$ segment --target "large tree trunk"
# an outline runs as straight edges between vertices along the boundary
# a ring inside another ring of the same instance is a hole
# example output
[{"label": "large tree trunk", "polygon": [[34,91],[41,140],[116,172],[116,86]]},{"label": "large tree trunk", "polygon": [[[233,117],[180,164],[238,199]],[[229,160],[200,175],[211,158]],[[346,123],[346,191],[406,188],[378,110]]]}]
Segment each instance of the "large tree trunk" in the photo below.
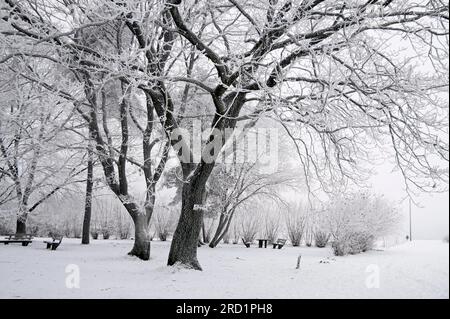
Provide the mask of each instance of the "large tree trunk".
[{"label": "large tree trunk", "polygon": [[17,219],[16,230],[16,235],[22,235],[26,234],[26,220],[23,215],[19,215]]},{"label": "large tree trunk", "polygon": [[168,265],[171,266],[179,263],[186,267],[198,270],[202,270],[197,258],[197,248],[203,220],[203,211],[200,209],[194,209],[195,203],[200,201],[203,192],[202,189],[192,187],[190,183],[186,183],[183,187],[183,194],[181,214],[172,242],[168,260]]},{"label": "large tree trunk", "polygon": [[90,237],[90,226],[92,209],[93,177],[93,154],[91,146],[89,146],[88,153],[88,161],[87,180],[86,185],[85,208],[82,235],[82,244],[89,245]]},{"label": "large tree trunk", "polygon": [[128,254],[132,256],[135,256],[143,260],[150,260],[150,243],[148,225],[148,220],[149,220],[145,214],[140,214],[133,217],[134,224],[135,230],[135,236],[134,245],[132,249]]},{"label": "large tree trunk", "polygon": [[27,207],[26,203],[21,203],[19,206],[19,211],[17,216],[16,231],[16,235],[25,235],[26,233],[26,223],[28,215]]},{"label": "large tree trunk", "polygon": [[[183,184],[182,205],[180,218],[175,232],[173,238],[168,260],[169,266],[179,263],[187,267],[197,270],[202,270],[197,258],[197,246],[203,219],[203,209],[194,209],[196,204],[204,203],[206,184],[215,165],[215,158],[216,160],[220,152],[214,152],[214,147],[212,155],[210,150],[204,150],[210,153],[208,162],[204,161],[204,156],[208,153],[202,154],[202,160],[193,171],[191,163],[187,163],[181,160],[184,165],[183,172],[184,178],[190,181]],[[211,126],[222,131],[221,136],[210,135],[209,139],[208,146],[214,145],[219,142],[222,147],[227,141],[226,129],[234,129],[236,124],[236,118],[239,114],[240,110],[245,102],[246,93],[231,94],[224,98],[223,105],[230,105],[227,115],[230,118],[225,118],[217,113]],[[221,107],[220,98],[219,98],[214,101]]]}]

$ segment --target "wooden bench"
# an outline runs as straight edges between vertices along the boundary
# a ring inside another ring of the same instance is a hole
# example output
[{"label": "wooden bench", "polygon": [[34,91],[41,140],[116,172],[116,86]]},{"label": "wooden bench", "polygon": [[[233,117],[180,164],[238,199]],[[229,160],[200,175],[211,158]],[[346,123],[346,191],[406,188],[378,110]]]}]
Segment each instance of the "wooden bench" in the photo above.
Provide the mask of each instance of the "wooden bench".
[{"label": "wooden bench", "polygon": [[11,235],[7,235],[4,240],[0,240],[0,243],[7,245],[10,243],[21,243],[23,247],[24,246],[28,246],[28,244],[32,243],[33,236],[30,234],[9,234]]},{"label": "wooden bench", "polygon": [[261,248],[267,248],[267,245],[269,240],[267,239],[257,239],[258,241],[258,247]]},{"label": "wooden bench", "polygon": [[244,244],[247,248],[250,248],[251,242],[246,242],[243,237],[242,240]]},{"label": "wooden bench", "polygon": [[62,241],[63,236],[51,235],[52,239],[51,241],[49,240],[43,242],[46,244],[46,249],[56,250],[61,243]]},{"label": "wooden bench", "polygon": [[273,249],[277,248],[280,249],[284,246],[287,240],[285,239],[279,239],[274,243],[273,244]]}]

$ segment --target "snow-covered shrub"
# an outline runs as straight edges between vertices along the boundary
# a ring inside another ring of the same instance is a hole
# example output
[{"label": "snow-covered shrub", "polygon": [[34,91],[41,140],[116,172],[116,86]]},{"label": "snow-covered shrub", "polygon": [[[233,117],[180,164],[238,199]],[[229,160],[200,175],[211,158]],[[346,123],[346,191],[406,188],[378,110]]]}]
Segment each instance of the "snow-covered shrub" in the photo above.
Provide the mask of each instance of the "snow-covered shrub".
[{"label": "snow-covered shrub", "polygon": [[211,238],[213,234],[213,230],[216,223],[216,217],[211,217],[213,218],[208,217],[203,219],[203,228],[202,226],[203,241],[204,243],[208,243],[210,242],[212,238]]},{"label": "snow-covered shrub", "polygon": [[314,239],[316,247],[321,248],[323,248],[327,246],[329,240],[331,235],[328,232],[320,230],[318,230],[314,232]]},{"label": "snow-covered shrub", "polygon": [[314,234],[312,230],[313,229],[307,228],[305,232],[305,245],[308,247],[312,247],[313,242]]},{"label": "snow-covered shrub", "polygon": [[333,251],[336,256],[343,256],[349,254],[358,254],[372,249],[375,241],[375,239],[373,235],[366,232],[354,232],[342,237],[339,239],[334,241],[332,245]]},{"label": "snow-covered shrub", "polygon": [[106,240],[110,238],[112,231],[112,227],[110,227],[106,226],[106,227],[101,228],[102,238]]},{"label": "snow-covered shrub", "polygon": [[74,224],[72,229],[73,237],[76,238],[81,238],[82,234],[82,228],[81,223],[77,224]]},{"label": "snow-covered shrub", "polygon": [[60,230],[55,227],[53,229],[48,232],[49,233],[44,236],[53,237],[62,237],[63,235],[64,234]]},{"label": "snow-covered shrub", "polygon": [[158,237],[160,241],[166,241],[170,233],[168,228],[163,224],[162,223],[158,223],[157,232],[157,237]]},{"label": "snow-covered shrub", "polygon": [[356,254],[361,252],[365,252],[369,250],[373,249],[376,240],[375,235],[367,232],[360,232],[354,234],[353,239],[351,243],[351,254]]},{"label": "snow-covered shrub", "polygon": [[155,230],[154,224],[154,220],[152,217],[152,220],[150,222],[149,229],[148,227],[149,239],[150,241],[154,241],[153,240],[157,235],[156,228]]},{"label": "snow-covered shrub", "polygon": [[289,239],[292,245],[296,247],[301,245],[302,240],[305,233],[307,218],[306,210],[300,207],[300,205],[296,205],[288,210],[286,217],[286,227]]},{"label": "snow-covered shrub", "polygon": [[98,230],[99,234],[102,234],[103,239],[109,239],[110,235],[114,232],[114,216],[112,213],[114,210],[114,202],[106,202],[102,200],[96,203],[93,207],[99,226],[98,225]]},{"label": "snow-covered shrub", "polygon": [[14,233],[13,222],[11,221],[15,220],[15,214],[12,213],[8,211],[0,211],[0,235],[6,235]]},{"label": "snow-covered shrub", "polygon": [[348,236],[342,237],[334,241],[333,241],[332,245],[333,251],[336,256],[353,255],[361,253],[373,249],[373,241],[365,240],[371,237],[369,234],[353,233]]},{"label": "snow-covered shrub", "polygon": [[270,244],[271,244],[277,240],[278,235],[280,227],[280,221],[278,216],[271,216],[267,215],[265,219],[264,230],[264,238],[268,239],[269,243]]},{"label": "snow-covered shrub", "polygon": [[156,231],[156,235],[160,241],[166,241],[171,233],[174,231],[174,227],[175,223],[174,218],[174,210],[169,208],[159,207],[155,210],[155,215],[154,226]]},{"label": "snow-covered shrub", "polygon": [[63,220],[62,228],[62,232],[64,236],[64,237],[71,238],[72,236],[72,228],[68,219],[64,219],[66,220]]},{"label": "snow-covered shrub", "polygon": [[39,237],[45,237],[49,236],[49,233],[59,231],[58,227],[55,223],[51,223],[47,221],[42,221],[36,220],[34,217],[33,219],[29,218],[27,228],[27,233],[30,233],[34,235],[32,236]]},{"label": "snow-covered shrub", "polygon": [[116,225],[117,237],[121,239],[126,239],[128,238],[130,234],[131,226],[130,217],[124,214],[120,209],[116,208],[116,215],[115,217],[116,221]]},{"label": "snow-covered shrub", "polygon": [[333,241],[332,246],[333,252],[335,256],[344,256],[349,254],[350,252],[350,250],[349,241],[342,239],[338,240]]},{"label": "snow-covered shrub", "polygon": [[230,227],[231,233],[229,230],[228,234],[229,233],[232,240],[232,244],[235,245],[239,243],[241,237],[241,233],[239,225],[236,221],[236,219],[234,219]]},{"label": "snow-covered shrub", "polygon": [[315,220],[314,215],[316,214],[312,211],[310,211],[307,215],[307,217],[305,225],[305,229],[304,234],[305,232],[304,239],[305,245],[308,247],[312,247],[314,241],[315,233]]},{"label": "snow-covered shrub", "polygon": [[259,218],[257,215],[250,212],[248,213],[246,212],[241,214],[240,222],[242,239],[246,242],[252,242],[255,240],[259,230],[260,225],[259,222]]},{"label": "snow-covered shrub", "polygon": [[96,229],[92,229],[90,233],[91,233],[92,238],[95,240],[97,240],[99,235],[99,231]]},{"label": "snow-covered shrub", "polygon": [[0,234],[1,236],[6,235],[13,233],[15,232],[13,230],[8,224],[4,223],[6,224],[1,223],[0,226]]},{"label": "snow-covered shrub", "polygon": [[367,251],[373,248],[374,243],[377,238],[387,235],[393,231],[397,226],[400,219],[398,212],[391,204],[382,197],[363,193],[352,194],[347,196],[343,195],[333,198],[328,205],[326,218],[333,241],[332,247],[335,254],[340,256],[350,254],[355,254]]},{"label": "snow-covered shrub", "polygon": [[30,234],[35,237],[35,236],[39,236],[39,232],[40,230],[39,226],[35,224],[36,225],[31,225],[27,227],[27,233]]},{"label": "snow-covered shrub", "polygon": [[226,232],[224,236],[223,235],[223,240],[224,244],[229,244],[230,242],[230,232]]}]

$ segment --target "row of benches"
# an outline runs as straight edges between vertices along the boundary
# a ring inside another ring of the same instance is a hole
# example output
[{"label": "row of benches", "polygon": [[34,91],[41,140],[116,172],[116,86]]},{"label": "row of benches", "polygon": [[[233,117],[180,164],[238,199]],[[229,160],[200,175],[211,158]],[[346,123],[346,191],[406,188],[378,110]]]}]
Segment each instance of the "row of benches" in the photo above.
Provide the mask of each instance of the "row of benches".
[{"label": "row of benches", "polygon": [[[32,242],[33,236],[29,234],[11,234],[6,236],[4,240],[0,240],[0,243],[7,245],[11,243],[20,243],[24,246],[28,246]],[[56,250],[59,245],[61,244],[62,240],[62,236],[52,235],[52,241],[44,241],[47,249]],[[281,249],[285,244],[287,240],[285,239],[278,239],[276,242],[272,243],[274,249],[276,248]],[[259,245],[260,248],[264,247],[268,247],[267,246],[268,239],[258,239]],[[242,238],[244,244],[248,249],[251,245],[251,242],[246,241]]]},{"label": "row of benches", "polygon": [[[4,240],[0,240],[0,243],[7,245],[11,243],[21,243],[23,247],[24,246],[28,246],[32,242],[33,238],[33,236],[29,234],[11,234],[6,236]],[[62,236],[52,235],[51,238],[53,239],[44,241],[45,244],[47,249],[56,250],[61,243],[63,238]]]},{"label": "row of benches", "polygon": [[[277,241],[272,243],[273,247],[273,249],[277,249],[275,248],[281,249],[285,244],[287,240],[285,239],[278,239]],[[258,239],[259,248],[263,248],[263,245],[266,249],[267,247],[268,239]],[[244,244],[249,249],[252,243],[252,242],[245,241],[243,237],[242,240]]]}]

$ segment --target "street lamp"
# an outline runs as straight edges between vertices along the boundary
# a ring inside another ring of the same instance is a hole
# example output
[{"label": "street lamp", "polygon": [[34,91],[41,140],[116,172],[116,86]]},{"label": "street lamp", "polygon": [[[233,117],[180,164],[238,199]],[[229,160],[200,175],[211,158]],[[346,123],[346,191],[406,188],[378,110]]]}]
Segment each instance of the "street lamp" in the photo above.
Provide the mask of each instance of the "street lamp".
[{"label": "street lamp", "polygon": [[412,240],[412,201],[410,197],[409,202],[409,238],[411,242]]}]

